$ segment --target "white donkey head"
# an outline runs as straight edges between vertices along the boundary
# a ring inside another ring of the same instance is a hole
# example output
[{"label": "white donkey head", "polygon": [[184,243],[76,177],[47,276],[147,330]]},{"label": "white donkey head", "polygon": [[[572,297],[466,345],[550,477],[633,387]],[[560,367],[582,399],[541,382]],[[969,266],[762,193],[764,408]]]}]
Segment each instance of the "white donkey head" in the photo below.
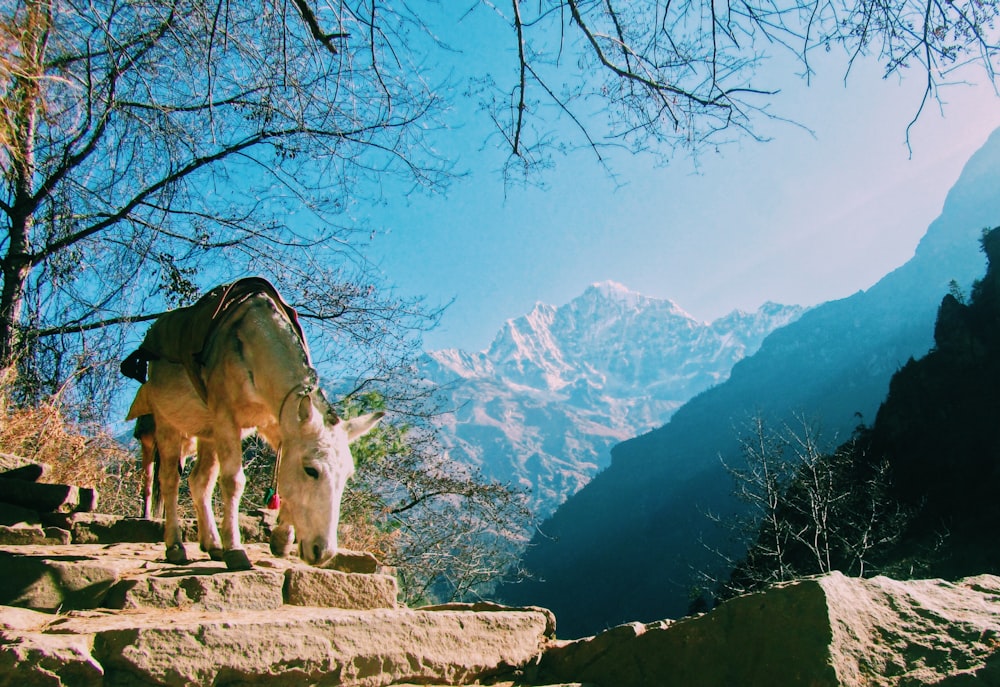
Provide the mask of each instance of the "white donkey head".
[{"label": "white donkey head", "polygon": [[281,417],[283,434],[278,475],[278,491],[281,503],[280,519],[282,527],[289,526],[293,529],[278,536],[286,540],[277,545],[272,538],[272,551],[286,553],[293,539],[298,540],[300,558],[311,565],[321,565],[336,554],[341,501],[347,481],[354,473],[354,463],[349,444],[373,429],[384,415],[380,411],[347,420],[339,419],[319,392],[302,394]]}]

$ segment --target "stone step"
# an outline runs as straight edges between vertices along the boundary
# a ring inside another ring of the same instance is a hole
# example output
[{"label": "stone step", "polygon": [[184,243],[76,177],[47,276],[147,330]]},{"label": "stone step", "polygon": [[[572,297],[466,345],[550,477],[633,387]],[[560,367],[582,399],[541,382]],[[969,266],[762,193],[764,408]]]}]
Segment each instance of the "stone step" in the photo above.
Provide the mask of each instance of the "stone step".
[{"label": "stone step", "polygon": [[331,563],[331,569],[310,567],[293,558],[281,559],[272,557],[265,544],[247,544],[247,552],[256,567],[250,571],[229,572],[224,565],[205,556],[180,567],[165,562],[161,544],[124,543],[112,545],[26,546],[0,546],[0,568],[5,574],[5,584],[0,585],[0,604],[51,612],[69,609],[112,608],[116,609],[171,608],[194,610],[259,610],[279,608],[283,605],[344,608],[358,610],[396,607],[398,590],[395,577],[376,573],[373,556],[345,551]]},{"label": "stone step", "polygon": [[111,611],[79,611],[56,617],[22,610],[9,614],[0,607],[0,685],[74,685],[85,687],[109,684],[206,685],[212,684],[277,685],[303,684],[372,687],[401,683],[463,685],[501,677],[535,660],[546,642],[551,621],[547,613],[537,609],[505,609],[492,611],[383,609],[365,611],[287,606],[272,610],[170,611],[144,609],[125,614]]},{"label": "stone step", "polygon": [[77,511],[92,511],[96,506],[98,493],[93,489],[68,485],[38,483],[15,478],[0,478],[0,501],[13,505],[43,512],[54,512],[67,513]]},{"label": "stone step", "polygon": [[25,463],[7,470],[0,472],[0,479],[14,479],[32,482],[37,482],[45,475],[51,472],[51,468],[46,464],[34,462],[36,463]]},{"label": "stone step", "polygon": [[[88,512],[66,513],[42,513],[7,503],[0,503],[0,546],[35,544],[49,544],[54,534],[48,530],[57,529],[67,531],[68,543],[77,544],[108,544],[142,542],[150,543],[163,542],[164,526],[162,519],[146,519]],[[241,513],[239,519],[242,541],[247,542],[264,542],[269,538],[275,515],[262,511],[256,511],[248,514]],[[184,541],[197,542],[197,528],[194,519],[183,519],[180,523]],[[30,532],[26,526],[37,526]]]}]

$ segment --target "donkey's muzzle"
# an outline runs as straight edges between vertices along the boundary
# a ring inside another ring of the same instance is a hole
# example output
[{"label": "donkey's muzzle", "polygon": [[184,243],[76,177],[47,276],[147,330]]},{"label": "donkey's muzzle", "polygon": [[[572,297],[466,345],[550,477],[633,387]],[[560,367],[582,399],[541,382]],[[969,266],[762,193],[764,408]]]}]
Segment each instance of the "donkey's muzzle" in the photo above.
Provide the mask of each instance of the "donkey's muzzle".
[{"label": "donkey's muzzle", "polygon": [[317,537],[309,541],[301,541],[299,545],[300,547],[300,558],[305,562],[314,566],[321,566],[335,556],[336,551],[335,547],[331,547],[329,541],[324,537]]}]

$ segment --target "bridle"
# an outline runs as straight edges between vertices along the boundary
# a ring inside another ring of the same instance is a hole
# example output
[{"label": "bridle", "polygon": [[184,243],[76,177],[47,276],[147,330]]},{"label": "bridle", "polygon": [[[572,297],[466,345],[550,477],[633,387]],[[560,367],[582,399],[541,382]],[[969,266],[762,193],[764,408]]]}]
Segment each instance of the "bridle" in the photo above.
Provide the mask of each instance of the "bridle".
[{"label": "bridle", "polygon": [[[277,418],[280,427],[285,405],[294,393],[299,399],[309,395],[317,391],[318,374],[314,368],[310,367],[308,377],[304,380],[293,386],[285,395],[279,407]],[[269,491],[271,495],[277,495],[277,485],[279,470],[283,453],[282,441],[276,448],[276,458]],[[329,411],[336,419],[336,415],[330,407]],[[270,501],[270,496],[265,500]]]}]

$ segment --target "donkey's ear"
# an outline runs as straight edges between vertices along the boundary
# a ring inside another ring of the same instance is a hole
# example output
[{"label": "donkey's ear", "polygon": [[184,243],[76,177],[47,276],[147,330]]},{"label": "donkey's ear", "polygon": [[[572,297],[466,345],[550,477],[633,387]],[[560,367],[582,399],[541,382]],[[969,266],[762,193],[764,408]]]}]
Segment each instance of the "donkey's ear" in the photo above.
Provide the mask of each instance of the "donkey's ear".
[{"label": "donkey's ear", "polygon": [[345,427],[348,434],[349,441],[353,441],[368,433],[377,425],[384,415],[382,411],[356,417],[346,421]]},{"label": "donkey's ear", "polygon": [[312,398],[310,394],[305,394],[300,398],[298,408],[298,416],[300,423],[304,424],[310,422],[315,412]]}]

